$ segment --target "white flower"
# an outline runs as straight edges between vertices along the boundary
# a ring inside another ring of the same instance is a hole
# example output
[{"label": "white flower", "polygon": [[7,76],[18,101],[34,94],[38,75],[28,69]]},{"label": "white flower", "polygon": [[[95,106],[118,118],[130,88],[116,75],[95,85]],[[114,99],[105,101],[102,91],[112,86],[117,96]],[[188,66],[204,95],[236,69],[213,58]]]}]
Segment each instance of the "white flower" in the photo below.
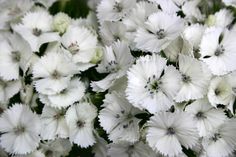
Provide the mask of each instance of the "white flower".
[{"label": "white flower", "polygon": [[182,19],[175,15],[170,15],[166,13],[162,12],[158,12],[150,15],[145,23],[145,27],[140,27],[137,29],[137,33],[134,41],[136,42],[136,46],[139,50],[153,52],[157,53],[162,50],[166,48],[171,42],[179,36],[183,28],[184,24],[182,20]]},{"label": "white flower", "polygon": [[86,63],[90,62],[95,52],[97,43],[97,36],[91,32],[91,31],[84,27],[74,26],[72,25],[68,27],[66,32],[63,35],[61,40],[62,44],[65,48],[71,52],[74,64],[75,63]]},{"label": "white flower", "polygon": [[35,79],[34,84],[36,88],[36,89],[39,93],[47,95],[51,95],[56,94],[67,88],[69,84],[69,82],[71,78],[76,72],[76,67],[69,57],[68,57],[62,52],[55,52],[53,53],[48,53],[42,57],[34,64],[33,69],[33,78]]},{"label": "white flower", "polygon": [[180,72],[182,75],[182,81],[180,89],[178,92],[178,93],[175,98],[176,101],[179,102],[185,101],[189,100],[203,98],[205,94],[206,96],[208,86],[211,76],[205,64],[204,64],[200,61],[194,58],[180,54],[179,57],[179,68]]},{"label": "white flower", "polygon": [[105,21],[105,23],[104,21],[100,27],[100,33],[103,43],[109,46],[110,45],[118,40],[125,40],[123,41],[128,40],[125,37],[126,30],[126,26],[121,22],[115,22]]},{"label": "white flower", "polygon": [[66,14],[62,12],[60,12],[56,14],[53,19],[53,24],[52,22],[53,28],[54,30],[59,32],[60,33],[64,33],[67,29],[71,22],[71,18]]},{"label": "white flower", "polygon": [[140,142],[130,143],[128,142],[112,143],[108,145],[108,150],[107,155],[111,156],[112,157],[161,157],[161,155],[157,155],[148,145],[141,141]]},{"label": "white flower", "polygon": [[45,154],[45,157],[57,157],[68,156],[70,151],[71,151],[72,147],[72,145],[68,139],[64,139],[58,138],[60,139],[45,141],[40,144],[40,148],[39,150]]},{"label": "white flower", "polygon": [[96,133],[95,134],[96,138],[96,142],[93,147],[92,150],[93,154],[94,152],[94,157],[107,157],[107,149],[108,149],[107,145],[108,145],[106,140],[101,137]]},{"label": "white flower", "polygon": [[79,103],[74,105],[69,108],[66,114],[66,121],[69,127],[69,137],[70,141],[79,145],[80,147],[85,148],[94,144],[95,142],[95,138],[93,134],[93,122],[95,118],[97,115],[97,110],[95,106],[91,104],[85,102],[83,103]]},{"label": "white flower", "polygon": [[110,94],[107,94],[104,100],[104,104],[101,106],[105,107],[100,111],[99,116],[98,115],[100,124],[104,129],[107,133],[110,140],[114,142],[124,141],[133,142],[138,141],[139,137],[139,127],[138,123],[141,121],[134,116],[137,114],[142,112],[136,108],[135,108],[126,100],[124,96],[120,95],[114,92]]},{"label": "white flower", "polygon": [[199,53],[198,50],[199,52],[200,45],[204,31],[205,31],[205,27],[204,25],[196,24],[191,24],[193,25],[188,26],[184,29],[183,36],[184,39],[188,41],[191,45],[194,52],[197,53],[195,52]]},{"label": "white flower", "polygon": [[118,41],[116,42],[110,46],[106,46],[104,49],[103,59],[96,69],[99,73],[109,73],[103,80],[97,81],[93,81],[91,84],[92,87],[94,91],[104,91],[111,87],[115,82],[118,79],[122,77],[126,74],[126,72],[130,66],[133,62],[134,59],[131,54],[128,44],[123,41]]},{"label": "white flower", "polygon": [[85,86],[80,80],[75,78],[76,79],[73,79],[69,82],[68,87],[64,89],[60,92],[56,94],[52,95],[44,95],[40,94],[39,97],[42,102],[47,105],[53,107],[59,108],[63,108],[67,107],[71,105],[77,101],[82,100],[80,99],[84,96],[85,90]]},{"label": "white flower", "polygon": [[127,99],[136,107],[142,109],[146,109],[150,112],[153,113],[157,112],[161,110],[166,110],[170,108],[174,103],[173,98],[177,93],[180,86],[181,76],[177,70],[172,66],[166,66],[166,60],[158,55],[154,55],[150,56],[147,56],[139,58],[136,62],[136,64],[131,67],[127,73],[128,77],[128,85],[126,91]]},{"label": "white flower", "polygon": [[142,26],[143,27],[145,26],[145,22],[147,19],[150,14],[151,16],[151,14],[159,11],[158,7],[156,4],[147,2],[148,1],[140,1],[136,3],[136,7],[132,9],[132,12],[128,16],[124,18],[122,22],[126,27],[125,37],[128,39],[131,47],[131,49],[135,49],[135,44],[134,40],[135,38],[137,28]]},{"label": "white flower", "polygon": [[21,81],[17,80],[13,81],[15,80],[11,81],[5,81],[1,79],[1,76],[0,78],[0,103],[6,103],[6,104],[8,103],[10,98],[12,97],[20,91],[22,84],[21,86]]},{"label": "white flower", "polygon": [[213,108],[206,98],[204,99],[199,99],[195,101],[188,106],[186,107],[185,111],[191,114],[193,117],[194,124],[196,124],[198,131],[200,136],[206,136],[211,132],[218,128],[221,124],[223,124],[226,118],[226,116],[223,110]]},{"label": "white flower", "polygon": [[2,134],[0,138],[0,145],[8,152],[14,154],[25,154],[29,153],[33,151],[38,147],[40,140],[39,134],[40,132],[40,121],[37,115],[32,112],[28,106],[20,104],[14,104],[10,109],[3,111],[5,112],[1,115],[0,122],[0,131]]},{"label": "white flower", "polygon": [[125,17],[131,11],[134,6],[135,8],[136,0],[128,0],[130,1],[124,0],[102,0],[98,6],[97,7],[97,16],[99,20],[101,23],[105,21],[118,21]]},{"label": "white flower", "polygon": [[169,61],[173,62],[177,62],[178,60],[178,55],[180,54],[184,54],[189,56],[193,56],[193,48],[189,41],[183,38],[183,37],[179,37],[177,38],[170,43],[163,51],[166,57]]},{"label": "white flower", "polygon": [[236,0],[221,0],[226,4],[224,5],[236,7]]},{"label": "white flower", "polygon": [[[232,112],[232,106],[234,102],[233,88],[232,84],[230,82],[229,78],[226,77],[228,76],[223,76],[225,77],[216,77],[211,80],[209,87],[207,97],[208,95],[209,102],[210,102],[212,106],[217,107],[218,104],[227,105]],[[234,78],[235,80],[235,77]]]},{"label": "white flower", "polygon": [[163,11],[169,14],[174,14],[179,11],[180,11],[180,6],[183,5],[184,1],[187,1],[185,0],[150,0],[148,1],[153,2],[159,5],[162,11]]},{"label": "white flower", "polygon": [[217,12],[213,15],[209,15],[206,21],[206,24],[209,26],[226,27],[229,26],[232,22],[234,18],[233,15],[233,13],[229,10],[225,9],[221,9],[221,10]]},{"label": "white flower", "polygon": [[25,155],[15,155],[12,157],[47,157],[40,151],[37,150],[29,154]]},{"label": "white flower", "polygon": [[236,38],[235,40],[236,34],[236,30],[226,30],[223,32],[221,28],[212,27],[212,28],[207,29],[204,34],[201,42],[200,47],[201,60],[203,60],[208,66],[213,75],[223,75],[230,72],[231,71],[236,70],[236,65],[235,61],[236,57],[235,49],[236,43],[235,45]]},{"label": "white flower", "polygon": [[159,113],[153,116],[148,123],[148,128],[146,137],[149,144],[153,149],[160,152],[161,154],[172,157],[173,156],[177,156],[182,153],[182,149],[181,145],[182,145],[187,148],[191,148],[198,143],[198,134],[196,130],[195,126],[191,118],[190,117],[189,119],[190,115],[184,112],[177,112],[173,113],[167,112],[159,112]]},{"label": "white flower", "polygon": [[201,2],[201,0],[189,0],[191,1],[187,1],[183,4],[182,9],[183,12],[185,16],[185,20],[186,19],[192,22],[193,21],[203,21],[204,19],[204,15],[203,15],[198,7],[198,6]]},{"label": "white flower", "polygon": [[15,80],[19,78],[19,65],[18,63],[20,59],[20,52],[16,51],[15,52],[7,41],[0,41],[0,47],[1,51],[0,56],[0,75],[3,79],[8,80],[10,80],[15,79]]},{"label": "white flower", "polygon": [[28,12],[22,19],[22,23],[18,24],[13,26],[14,31],[15,31],[21,35],[29,44],[33,52],[38,52],[41,45],[45,43],[51,42],[59,40],[59,36],[58,33],[52,32],[52,16],[46,11],[42,9],[34,12]]},{"label": "white flower", "polygon": [[42,125],[41,132],[41,137],[45,140],[52,140],[59,137],[60,138],[65,138],[69,137],[69,131],[68,127],[66,123],[65,116],[66,110],[64,109],[58,109],[46,106],[44,106],[42,113],[40,117]]},{"label": "white flower", "polygon": [[21,0],[20,3],[18,1],[12,0],[4,0],[0,1],[0,30],[7,30],[9,29],[12,22],[14,22],[14,20],[16,20],[24,14],[31,9],[34,4],[33,1],[29,0]]},{"label": "white flower", "polygon": [[236,144],[236,137],[235,133],[236,127],[236,122],[235,118],[228,120],[227,122],[223,124],[207,138],[203,139],[203,147],[205,150],[208,157],[226,157],[231,154],[235,150]]},{"label": "white flower", "polygon": [[19,35],[15,34],[8,34],[6,38],[8,39],[0,41],[0,47],[2,50],[0,54],[0,76],[4,79],[6,80],[19,79],[19,69],[21,68],[23,71],[25,73],[33,61],[34,54],[32,53],[30,48],[28,45],[28,43],[23,40]]}]

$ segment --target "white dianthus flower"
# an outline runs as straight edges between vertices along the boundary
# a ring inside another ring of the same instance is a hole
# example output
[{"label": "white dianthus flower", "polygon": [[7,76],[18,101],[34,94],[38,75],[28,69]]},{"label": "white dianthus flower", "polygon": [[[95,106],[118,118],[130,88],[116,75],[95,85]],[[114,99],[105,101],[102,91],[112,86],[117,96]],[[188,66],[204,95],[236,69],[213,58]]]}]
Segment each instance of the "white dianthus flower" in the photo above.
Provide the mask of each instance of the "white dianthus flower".
[{"label": "white dianthus flower", "polygon": [[182,145],[187,148],[191,148],[198,143],[198,134],[193,121],[191,119],[189,114],[184,112],[177,112],[173,113],[167,112],[159,112],[159,113],[153,116],[148,123],[148,128],[146,137],[149,144],[155,151],[157,151],[166,156],[170,156],[171,157],[180,155],[182,152]]},{"label": "white dianthus flower", "polygon": [[223,110],[217,109],[212,106],[206,98],[204,99],[199,99],[192,103],[188,106],[186,107],[185,111],[189,113],[193,116],[193,121],[194,121],[196,125],[200,136],[206,136],[211,132],[218,128],[221,124],[223,124],[226,119],[226,116]]},{"label": "white dianthus flower", "polygon": [[130,44],[131,48],[131,49],[135,49],[135,43],[134,41],[137,29],[142,26],[143,27],[145,26],[145,22],[147,19],[151,14],[159,11],[158,7],[156,4],[147,2],[148,1],[141,1],[137,2],[135,7],[134,7],[129,15],[123,19],[123,23],[126,27],[125,37],[127,38]]},{"label": "white dianthus flower", "polygon": [[169,14],[176,14],[176,12],[180,11],[180,5],[181,7],[186,0],[150,0],[148,1],[153,2],[158,5],[159,5],[162,11]]},{"label": "white dianthus flower", "polygon": [[226,4],[224,5],[236,7],[236,0],[221,0]]},{"label": "white dianthus flower", "polygon": [[78,103],[72,106],[67,110],[66,115],[66,120],[67,124],[69,127],[69,137],[70,141],[78,145],[83,148],[86,148],[92,145],[96,142],[93,133],[93,122],[95,118],[97,115],[97,110],[95,106],[91,104],[84,102],[80,103]]},{"label": "white dianthus flower", "polygon": [[179,91],[175,98],[175,101],[179,102],[202,98],[207,94],[207,90],[209,82],[211,78],[211,77],[210,73],[205,64],[198,60],[189,56],[181,55],[179,55],[179,69],[182,76],[181,86]]},{"label": "white dianthus flower", "polygon": [[9,99],[19,92],[21,88],[22,87],[21,82],[20,80],[6,81],[1,79],[1,76],[0,78],[0,103],[2,103],[7,104],[9,101]]},{"label": "white dianthus flower", "polygon": [[130,143],[128,142],[112,143],[108,145],[108,150],[107,152],[108,156],[115,157],[162,157],[161,155],[157,155],[148,145],[141,141],[140,142]]},{"label": "white dianthus flower", "polygon": [[139,127],[138,123],[141,121],[134,116],[137,114],[142,112],[136,108],[135,108],[124,98],[125,97],[114,92],[110,94],[107,94],[104,100],[103,108],[100,112],[98,117],[99,117],[100,124],[108,134],[109,139],[114,142],[124,141],[133,142],[137,141],[139,138]]},{"label": "white dianthus flower", "polygon": [[0,131],[2,134],[0,138],[0,145],[8,152],[12,154],[26,154],[31,152],[35,150],[39,145],[40,139],[39,135],[40,131],[40,121],[38,116],[32,112],[28,106],[20,104],[14,104],[12,107],[4,111],[0,118]]},{"label": "white dianthus flower", "polygon": [[40,148],[39,150],[44,153],[45,157],[61,157],[68,156],[70,151],[71,151],[72,147],[72,145],[68,139],[65,139],[59,138],[55,140],[51,140],[45,141],[41,143],[40,144]]},{"label": "white dianthus flower", "polygon": [[46,156],[40,151],[37,150],[33,152],[26,155],[15,155],[12,157],[48,157]]},{"label": "white dianthus flower", "polygon": [[125,76],[126,73],[128,69],[133,62],[134,59],[131,53],[127,43],[123,41],[119,41],[119,40],[110,46],[106,46],[104,49],[103,59],[96,69],[99,73],[109,73],[105,78],[99,81],[93,81],[91,84],[92,87],[94,91],[104,91],[111,87],[111,86],[116,83],[114,82],[118,79],[124,76]]},{"label": "white dianthus flower", "polygon": [[133,66],[129,69],[128,74],[128,85],[126,91],[127,99],[136,107],[143,109],[147,109],[150,113],[155,113],[161,110],[168,110],[174,103],[173,98],[177,93],[180,87],[181,77],[180,73],[176,69],[175,67],[171,66],[166,66],[166,60],[158,55],[148,56],[139,58]]},{"label": "white dianthus flower", "polygon": [[61,52],[55,52],[53,53],[48,53],[42,57],[34,64],[33,68],[33,72],[34,84],[36,88],[36,89],[39,93],[47,95],[51,95],[59,93],[68,87],[71,78],[76,72],[76,68],[75,64],[71,61],[71,59]]},{"label": "white dianthus flower", "polygon": [[150,52],[157,53],[166,48],[171,42],[172,41],[178,37],[183,29],[184,24],[182,19],[175,15],[171,15],[164,12],[158,12],[150,15],[145,23],[145,27],[140,27],[137,29],[137,33],[134,41],[136,42],[136,47],[141,50]]},{"label": "white dianthus flower", "polygon": [[206,21],[206,23],[208,26],[212,26],[223,27],[223,28],[228,26],[232,23],[233,19],[234,19],[233,14],[230,10],[224,9],[222,9],[220,10],[213,15],[209,15]]},{"label": "white dianthus flower", "polygon": [[59,39],[59,37],[58,33],[52,32],[52,16],[45,10],[42,9],[34,12],[30,12],[26,13],[24,17],[22,19],[22,23],[14,25],[13,28],[13,30],[20,34],[24,40],[25,39],[28,42],[33,52],[38,52],[40,47],[42,44],[60,40]]},{"label": "white dianthus flower", "polygon": [[20,3],[18,1],[12,0],[1,0],[0,3],[0,30],[9,30],[10,28],[11,23],[12,23],[23,15],[28,11],[34,6],[34,4],[32,0],[21,0]]},{"label": "white dianthus flower", "polygon": [[84,27],[81,27],[72,25],[68,27],[66,32],[63,35],[61,41],[63,46],[71,53],[73,62],[77,64],[79,68],[80,64],[87,67],[87,68],[83,69],[85,70],[94,65],[89,63],[92,59],[96,51],[97,41],[97,36],[94,34],[88,29]]},{"label": "white dianthus flower", "polygon": [[207,29],[206,30],[201,41],[200,48],[201,60],[206,63],[213,75],[223,75],[235,70],[236,70],[236,62],[235,64],[236,55],[235,51],[234,51],[236,47],[235,40],[236,42],[236,30],[234,29],[230,30],[230,31],[226,29],[223,33],[222,28],[212,27]]},{"label": "white dianthus flower", "polygon": [[125,40],[123,41],[127,40],[125,36],[126,30],[126,29],[125,25],[121,22],[114,22],[106,21],[102,23],[100,27],[100,33],[103,43],[109,46],[110,45],[118,40]]},{"label": "white dianthus flower", "polygon": [[63,108],[67,107],[80,100],[84,96],[85,90],[85,85],[78,79],[72,79],[69,83],[67,88],[64,89],[60,92],[56,94],[52,95],[46,95],[40,94],[39,97],[42,102],[47,105],[53,107],[59,108]]},{"label": "white dianthus flower", "polygon": [[207,97],[208,95],[209,102],[210,102],[212,106],[217,107],[219,104],[227,106],[232,112],[233,110],[233,105],[235,98],[235,89],[236,85],[235,81],[234,81],[236,77],[234,72],[234,76],[233,74],[227,75],[220,77],[216,77],[211,80],[209,87]]},{"label": "white dianthus flower", "polygon": [[105,21],[118,21],[128,15],[134,6],[135,8],[136,0],[128,0],[130,1],[124,0],[102,0],[98,6],[97,9],[97,16],[99,20],[101,23]]},{"label": "white dianthus flower", "polygon": [[203,34],[206,28],[204,25],[197,24],[193,24],[189,26],[188,26],[184,29],[183,36],[184,39],[188,41],[191,45],[193,50],[195,53],[199,53],[200,43],[202,39]]},{"label": "white dianthus flower", "polygon": [[167,59],[172,62],[177,62],[178,60],[178,58],[179,54],[183,54],[191,56],[193,56],[193,48],[190,42],[182,37],[179,37],[177,38],[170,43],[163,51]]},{"label": "white dianthus flower", "polygon": [[41,116],[40,115],[42,125],[41,134],[40,134],[43,139],[48,140],[52,140],[59,137],[60,138],[65,138],[69,137],[69,131],[68,127],[66,123],[65,116],[66,110],[64,109],[58,109],[46,106],[44,106]]},{"label": "white dianthus flower", "polygon": [[211,133],[211,135],[206,138],[203,139],[203,147],[206,152],[206,155],[209,157],[226,157],[231,154],[235,150],[236,144],[236,137],[235,133],[236,127],[236,122],[235,118],[229,120],[228,121],[220,126],[219,127],[218,129]]}]

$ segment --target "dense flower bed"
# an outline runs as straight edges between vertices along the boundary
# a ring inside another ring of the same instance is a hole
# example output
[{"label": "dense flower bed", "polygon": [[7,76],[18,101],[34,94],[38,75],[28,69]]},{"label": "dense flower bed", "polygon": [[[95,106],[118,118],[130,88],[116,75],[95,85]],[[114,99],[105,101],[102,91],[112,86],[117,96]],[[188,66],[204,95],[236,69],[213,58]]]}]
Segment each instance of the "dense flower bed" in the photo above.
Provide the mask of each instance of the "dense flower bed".
[{"label": "dense flower bed", "polygon": [[236,75],[236,0],[213,1],[201,0],[62,0],[0,0],[0,156],[27,157],[122,157],[236,157],[236,121],[235,117]]}]

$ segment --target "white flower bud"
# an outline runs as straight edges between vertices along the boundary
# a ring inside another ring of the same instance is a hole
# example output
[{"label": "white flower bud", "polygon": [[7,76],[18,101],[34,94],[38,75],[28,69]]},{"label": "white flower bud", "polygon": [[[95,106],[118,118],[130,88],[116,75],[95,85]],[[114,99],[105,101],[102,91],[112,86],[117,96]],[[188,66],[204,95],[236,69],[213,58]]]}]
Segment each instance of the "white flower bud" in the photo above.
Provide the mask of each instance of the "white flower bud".
[{"label": "white flower bud", "polygon": [[102,58],[103,56],[103,52],[101,48],[96,48],[96,51],[93,56],[90,62],[94,64],[98,63]]},{"label": "white flower bud", "polygon": [[209,15],[206,21],[206,24],[209,26],[214,26],[216,23],[216,16],[214,15]]},{"label": "white flower bud", "polygon": [[61,12],[59,13],[54,16],[53,23],[53,28],[56,32],[57,31],[61,33],[64,33],[70,24],[71,22],[71,18],[66,14]]}]

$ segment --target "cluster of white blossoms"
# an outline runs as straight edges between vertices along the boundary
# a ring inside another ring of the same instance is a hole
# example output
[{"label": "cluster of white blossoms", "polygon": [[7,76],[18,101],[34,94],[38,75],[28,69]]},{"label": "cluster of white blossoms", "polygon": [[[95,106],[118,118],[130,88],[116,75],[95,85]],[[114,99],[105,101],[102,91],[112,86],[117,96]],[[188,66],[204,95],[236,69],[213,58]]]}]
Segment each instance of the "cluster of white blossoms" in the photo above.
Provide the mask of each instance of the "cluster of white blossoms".
[{"label": "cluster of white blossoms", "polygon": [[87,17],[74,18],[63,12],[52,14],[50,8],[57,0],[0,0],[0,157],[6,157],[10,155],[14,157],[62,157],[71,156],[71,149],[89,149],[95,157],[236,157],[236,151],[236,23],[236,0],[220,0],[216,1],[198,0],[88,0],[89,12]]}]

